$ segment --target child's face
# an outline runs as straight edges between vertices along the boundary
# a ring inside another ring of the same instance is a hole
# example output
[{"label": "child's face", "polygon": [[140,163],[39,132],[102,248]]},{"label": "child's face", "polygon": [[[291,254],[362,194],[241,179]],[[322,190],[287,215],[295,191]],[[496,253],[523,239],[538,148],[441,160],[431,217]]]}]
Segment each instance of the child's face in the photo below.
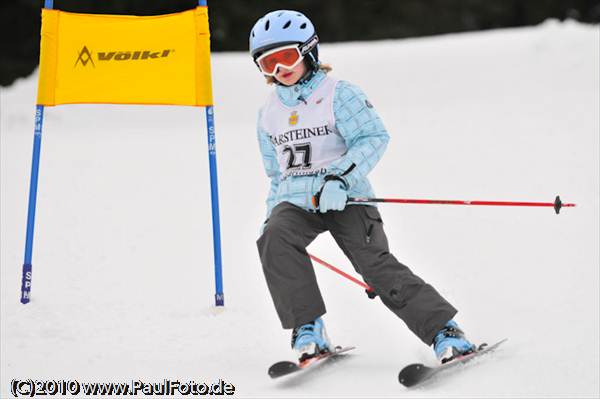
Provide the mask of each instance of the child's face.
[{"label": "child's face", "polygon": [[280,83],[286,86],[291,86],[298,82],[306,72],[306,67],[304,62],[300,62],[298,65],[291,69],[279,66],[277,71],[275,77]]}]

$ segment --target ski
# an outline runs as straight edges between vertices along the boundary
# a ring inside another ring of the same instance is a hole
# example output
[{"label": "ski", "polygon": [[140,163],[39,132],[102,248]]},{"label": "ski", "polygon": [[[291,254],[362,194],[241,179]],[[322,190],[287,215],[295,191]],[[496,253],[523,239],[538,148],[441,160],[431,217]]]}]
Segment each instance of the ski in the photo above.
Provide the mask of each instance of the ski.
[{"label": "ski", "polygon": [[301,362],[281,361],[276,363],[269,367],[268,372],[269,376],[274,379],[306,369],[311,368],[325,360],[333,358],[339,355],[355,349],[355,347],[346,347],[336,346],[334,350],[332,351],[321,354]]},{"label": "ski", "polygon": [[504,339],[490,346],[484,343],[479,346],[476,351],[470,353],[456,358],[446,363],[437,366],[429,367],[420,363],[411,364],[403,368],[398,375],[399,382],[407,387],[413,387],[422,383],[430,379],[439,373],[454,368],[459,365],[466,363],[473,359],[490,352],[494,350],[508,339]]}]

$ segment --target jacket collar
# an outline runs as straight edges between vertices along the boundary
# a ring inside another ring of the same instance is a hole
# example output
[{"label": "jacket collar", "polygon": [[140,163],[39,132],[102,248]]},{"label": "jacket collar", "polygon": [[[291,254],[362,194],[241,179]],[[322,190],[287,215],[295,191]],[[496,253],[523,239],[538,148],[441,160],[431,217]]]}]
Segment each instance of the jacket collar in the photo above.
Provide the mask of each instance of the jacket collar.
[{"label": "jacket collar", "polygon": [[287,106],[296,106],[302,101],[306,101],[309,97],[324,79],[327,74],[323,71],[319,70],[307,81],[290,86],[277,85],[276,91],[280,100]]}]

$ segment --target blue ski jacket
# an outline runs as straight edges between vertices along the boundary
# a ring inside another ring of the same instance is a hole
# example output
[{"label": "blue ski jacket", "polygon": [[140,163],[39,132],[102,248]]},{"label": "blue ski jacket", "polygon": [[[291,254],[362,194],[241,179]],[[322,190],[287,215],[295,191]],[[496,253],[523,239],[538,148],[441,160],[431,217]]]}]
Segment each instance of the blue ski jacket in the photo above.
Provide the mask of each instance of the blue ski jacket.
[{"label": "blue ski jacket", "polygon": [[[262,108],[259,112],[257,134],[266,174],[271,180],[270,190],[266,201],[267,207],[267,220],[276,205],[285,201],[312,212],[316,211],[311,198],[322,189],[325,175],[334,175],[343,179],[346,184],[349,197],[373,197],[374,193],[366,175],[374,168],[386,149],[389,136],[379,116],[360,88],[346,81],[339,81],[335,89],[333,103],[335,124],[347,147],[346,153],[336,160],[330,163],[325,174],[309,176],[290,176],[282,179],[275,149],[267,133],[260,125]],[[278,97],[286,106],[297,106],[302,99],[306,100],[325,78],[325,72],[319,70],[310,80],[291,86],[278,85],[276,89]]]}]

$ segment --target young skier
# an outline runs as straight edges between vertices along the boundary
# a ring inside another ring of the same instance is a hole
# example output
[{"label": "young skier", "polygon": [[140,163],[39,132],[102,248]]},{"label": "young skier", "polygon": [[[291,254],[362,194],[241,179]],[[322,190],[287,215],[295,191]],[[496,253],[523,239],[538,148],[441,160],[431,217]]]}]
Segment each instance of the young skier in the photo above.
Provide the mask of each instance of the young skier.
[{"label": "young skier", "polygon": [[[318,37],[311,21],[299,11],[279,10],[268,13],[257,21],[250,33],[250,53],[259,69],[276,88],[259,112],[257,134],[266,172],[271,181],[267,202],[267,219],[262,227],[257,244],[267,284],[283,328],[292,330],[292,346],[301,361],[332,349],[321,317],[326,310],[306,248],[319,234],[328,231],[365,281],[379,296],[384,305],[405,322],[409,329],[427,345],[433,345],[437,357],[442,363],[475,349],[453,319],[457,311],[430,285],[414,274],[390,253],[381,217],[375,206],[347,203],[348,197],[374,197],[367,175],[382,157],[390,137],[381,120],[363,92],[356,86],[326,75],[332,68],[319,62]],[[313,202],[315,195],[318,199],[317,207]]]}]

